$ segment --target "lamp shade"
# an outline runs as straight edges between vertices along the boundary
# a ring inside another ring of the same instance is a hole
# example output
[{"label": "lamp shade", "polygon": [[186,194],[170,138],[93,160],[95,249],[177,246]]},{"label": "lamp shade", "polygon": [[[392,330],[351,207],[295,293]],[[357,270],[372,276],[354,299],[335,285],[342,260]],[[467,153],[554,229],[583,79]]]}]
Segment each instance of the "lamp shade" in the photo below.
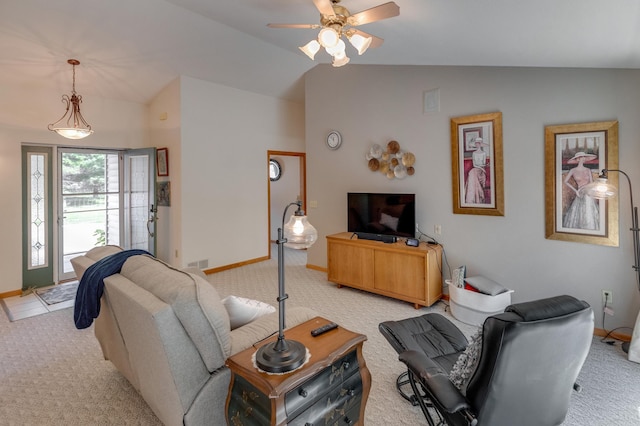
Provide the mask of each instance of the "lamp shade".
[{"label": "lamp shade", "polygon": [[372,37],[364,37],[359,34],[354,34],[348,38],[353,47],[357,50],[359,55],[362,55],[370,46],[372,41]]},{"label": "lamp shade", "polygon": [[86,137],[92,134],[94,130],[79,128],[53,128],[53,130],[60,135],[68,139],[81,139]]},{"label": "lamp shade", "polygon": [[345,51],[346,47],[344,41],[340,39],[336,45],[332,47],[328,47],[325,49],[328,54],[335,57],[340,57],[345,54]]},{"label": "lamp shade", "polygon": [[323,47],[328,48],[332,47],[336,45],[340,39],[340,37],[336,30],[332,28],[326,27],[319,32],[318,37],[318,41]]},{"label": "lamp shade", "polygon": [[602,177],[582,188],[587,196],[597,199],[606,199],[611,198],[616,196],[617,192],[617,188],[613,185],[609,183],[607,178]]},{"label": "lamp shade", "polygon": [[312,40],[304,46],[298,48],[303,52],[312,60],[314,60],[315,54],[319,51],[320,47],[320,43],[316,40]]},{"label": "lamp shade", "polygon": [[345,55],[346,56],[341,57],[335,56],[332,62],[332,66],[335,67],[340,67],[345,65],[350,62],[350,58]]},{"label": "lamp shade", "polygon": [[297,249],[302,249],[307,248],[314,244],[317,239],[317,230],[308,221],[306,215],[297,215],[293,214],[283,230],[284,236],[287,241],[284,245],[287,247]]}]

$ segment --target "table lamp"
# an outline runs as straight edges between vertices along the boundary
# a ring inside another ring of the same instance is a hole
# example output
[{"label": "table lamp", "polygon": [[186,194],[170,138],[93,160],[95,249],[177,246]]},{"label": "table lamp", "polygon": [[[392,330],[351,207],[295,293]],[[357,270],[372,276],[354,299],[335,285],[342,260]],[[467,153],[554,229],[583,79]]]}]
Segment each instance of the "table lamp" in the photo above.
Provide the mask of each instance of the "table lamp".
[{"label": "table lamp", "polygon": [[[282,227],[278,228],[278,238],[276,242],[278,246],[278,284],[279,328],[277,340],[266,344],[259,348],[256,354],[256,364],[262,370],[269,373],[276,373],[280,374],[292,371],[303,365],[306,359],[307,352],[306,348],[302,343],[292,340],[286,340],[284,335],[285,321],[285,301],[289,296],[285,293],[284,274],[284,246],[296,249],[304,249],[310,247],[317,240],[317,231],[308,221],[301,207],[303,201],[296,201],[287,205],[284,211],[282,221]],[[285,222],[287,211],[293,205],[297,205],[297,209],[285,226]]]}]

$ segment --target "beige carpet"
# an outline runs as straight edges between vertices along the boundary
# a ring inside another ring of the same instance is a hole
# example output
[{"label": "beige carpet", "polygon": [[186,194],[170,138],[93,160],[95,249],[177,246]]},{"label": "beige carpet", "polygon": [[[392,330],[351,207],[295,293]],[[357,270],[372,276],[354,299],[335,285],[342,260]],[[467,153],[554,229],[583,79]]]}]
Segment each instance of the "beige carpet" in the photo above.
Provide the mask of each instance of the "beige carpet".
[{"label": "beige carpet", "polygon": [[[76,330],[73,324],[73,309],[67,309],[12,323],[0,312],[0,425],[158,425],[159,421],[140,397],[110,363],[103,360],[92,329]],[[439,303],[428,309],[415,310],[410,304],[346,288],[338,289],[326,280],[326,274],[304,268],[305,253],[286,250],[286,288],[290,297],[286,306],[313,306],[320,314],[337,322],[342,326],[367,335],[368,339],[364,346],[364,355],[372,375],[373,383],[365,414],[365,424],[374,426],[426,424],[421,413],[398,396],[394,388],[395,377],[404,370],[396,354],[377,330],[378,322],[415,316],[431,311],[443,312],[446,305]],[[595,339],[588,359],[579,379],[584,391],[574,395],[570,412],[565,425],[578,426],[633,425],[640,424],[640,365],[627,361],[618,346],[612,347]],[[275,305],[277,289],[276,259],[208,276],[223,297],[230,294],[255,298]],[[476,329],[458,323],[468,335]],[[212,425],[222,425],[221,419],[214,419]]]}]

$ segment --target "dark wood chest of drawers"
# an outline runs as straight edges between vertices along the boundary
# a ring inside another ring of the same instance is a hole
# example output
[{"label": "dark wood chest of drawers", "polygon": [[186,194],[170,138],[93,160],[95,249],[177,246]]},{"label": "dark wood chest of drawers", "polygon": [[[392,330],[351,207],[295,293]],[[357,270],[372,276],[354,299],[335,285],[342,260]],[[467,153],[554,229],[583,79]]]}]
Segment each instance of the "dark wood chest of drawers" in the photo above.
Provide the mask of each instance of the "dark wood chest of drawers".
[{"label": "dark wood chest of drawers", "polygon": [[371,383],[371,378],[362,354],[362,346],[366,336],[349,331],[341,327],[316,337],[310,335],[311,330],[330,321],[317,317],[305,323],[286,331],[285,337],[303,343],[311,354],[309,361],[299,369],[282,375],[273,375],[257,371],[251,358],[256,349],[252,348],[230,357],[227,364],[232,371],[232,377],[227,404],[227,420],[230,425],[291,425],[310,426],[363,424],[365,407]]}]

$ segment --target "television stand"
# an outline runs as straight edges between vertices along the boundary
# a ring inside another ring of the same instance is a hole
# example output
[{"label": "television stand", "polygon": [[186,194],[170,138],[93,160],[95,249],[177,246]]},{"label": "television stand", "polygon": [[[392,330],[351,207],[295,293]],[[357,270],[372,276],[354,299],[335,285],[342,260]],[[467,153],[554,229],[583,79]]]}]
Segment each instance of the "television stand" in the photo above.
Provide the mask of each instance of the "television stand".
[{"label": "television stand", "polygon": [[347,286],[413,303],[416,310],[423,306],[430,306],[442,297],[442,279],[441,275],[442,247],[436,244],[420,243],[418,247],[407,246],[404,241],[384,244],[379,241],[351,238],[353,234],[349,232],[327,235],[327,252],[328,280],[340,286]]}]

